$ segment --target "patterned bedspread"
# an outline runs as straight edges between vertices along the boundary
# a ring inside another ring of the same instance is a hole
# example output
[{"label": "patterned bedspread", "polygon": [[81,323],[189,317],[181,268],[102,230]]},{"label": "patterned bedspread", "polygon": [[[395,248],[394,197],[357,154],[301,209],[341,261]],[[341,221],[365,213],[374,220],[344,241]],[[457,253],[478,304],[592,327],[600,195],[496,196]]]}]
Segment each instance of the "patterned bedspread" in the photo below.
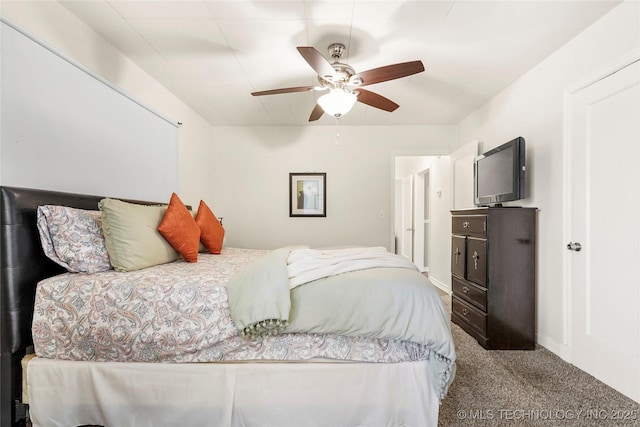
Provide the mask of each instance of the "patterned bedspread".
[{"label": "patterned bedspread", "polygon": [[43,280],[38,286],[32,327],[35,352],[39,357],[67,360],[134,362],[163,362],[170,363],[257,360],[274,360],[291,361],[318,358],[371,362],[402,362],[428,359],[430,352],[423,346],[415,343],[320,334],[299,333],[253,338],[241,337],[231,319],[225,284],[237,270],[268,251],[247,249],[226,248],[221,255],[200,254],[197,263],[175,262],[128,273],[110,271],[92,274],[64,274]]}]

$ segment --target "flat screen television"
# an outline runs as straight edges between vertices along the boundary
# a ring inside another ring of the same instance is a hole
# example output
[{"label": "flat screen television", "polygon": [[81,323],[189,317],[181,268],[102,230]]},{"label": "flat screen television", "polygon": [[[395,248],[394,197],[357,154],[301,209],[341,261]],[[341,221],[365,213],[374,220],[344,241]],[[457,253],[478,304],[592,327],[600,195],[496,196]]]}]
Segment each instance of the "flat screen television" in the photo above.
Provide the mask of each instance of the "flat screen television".
[{"label": "flat screen television", "polygon": [[476,206],[499,206],[504,202],[519,200],[525,198],[525,140],[521,136],[484,153],[476,157],[474,163],[474,202]]}]

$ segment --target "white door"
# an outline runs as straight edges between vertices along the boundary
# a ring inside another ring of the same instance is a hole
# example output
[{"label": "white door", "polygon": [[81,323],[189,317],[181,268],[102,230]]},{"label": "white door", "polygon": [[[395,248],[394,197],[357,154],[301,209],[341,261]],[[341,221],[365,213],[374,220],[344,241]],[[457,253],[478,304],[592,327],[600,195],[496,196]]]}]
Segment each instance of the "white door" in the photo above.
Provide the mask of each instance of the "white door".
[{"label": "white door", "polygon": [[399,244],[400,250],[400,254],[413,261],[413,245],[414,227],[413,223],[414,219],[413,210],[413,175],[410,175],[402,178],[401,189],[401,219],[400,240]]},{"label": "white door", "polygon": [[568,123],[569,128],[568,149],[568,221],[567,263],[571,300],[571,359],[575,365],[640,403],[640,276],[638,270],[640,262],[640,64],[636,62],[569,96]]}]

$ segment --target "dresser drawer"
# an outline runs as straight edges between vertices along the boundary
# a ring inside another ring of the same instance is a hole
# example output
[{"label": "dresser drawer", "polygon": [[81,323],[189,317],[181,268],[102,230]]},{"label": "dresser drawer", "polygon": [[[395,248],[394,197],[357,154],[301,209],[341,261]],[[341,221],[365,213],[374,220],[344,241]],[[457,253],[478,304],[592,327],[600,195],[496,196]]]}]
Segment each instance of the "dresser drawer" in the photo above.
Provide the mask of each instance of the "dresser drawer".
[{"label": "dresser drawer", "polygon": [[487,217],[484,215],[472,215],[468,216],[452,216],[452,234],[463,235],[478,237],[486,237],[486,221]]},{"label": "dresser drawer", "polygon": [[468,282],[465,282],[456,277],[452,277],[452,285],[454,294],[460,298],[474,305],[483,311],[487,312],[487,298],[486,289],[480,287]]},{"label": "dresser drawer", "polygon": [[452,316],[461,321],[486,337],[486,314],[470,304],[466,303],[454,295],[452,298]]}]

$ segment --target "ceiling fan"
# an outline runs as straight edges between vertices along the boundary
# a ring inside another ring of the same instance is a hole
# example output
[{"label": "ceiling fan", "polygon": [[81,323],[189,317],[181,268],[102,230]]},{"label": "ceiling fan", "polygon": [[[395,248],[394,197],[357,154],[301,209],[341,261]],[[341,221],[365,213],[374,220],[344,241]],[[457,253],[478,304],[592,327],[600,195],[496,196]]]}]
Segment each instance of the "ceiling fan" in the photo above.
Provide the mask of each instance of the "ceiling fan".
[{"label": "ceiling fan", "polygon": [[320,97],[310,116],[309,121],[318,120],[325,112],[338,118],[347,113],[356,101],[382,110],[391,112],[398,108],[398,104],[383,96],[362,88],[364,86],[396,79],[415,74],[424,71],[424,66],[420,60],[394,64],[372,69],[358,73],[349,65],[339,61],[345,50],[345,45],[340,43],[332,43],[328,49],[333,62],[329,62],[313,47],[305,46],[296,48],[302,56],[318,75],[320,86],[301,86],[253,92],[252,96],[259,96],[297,92],[316,91],[330,91],[328,93]]}]

